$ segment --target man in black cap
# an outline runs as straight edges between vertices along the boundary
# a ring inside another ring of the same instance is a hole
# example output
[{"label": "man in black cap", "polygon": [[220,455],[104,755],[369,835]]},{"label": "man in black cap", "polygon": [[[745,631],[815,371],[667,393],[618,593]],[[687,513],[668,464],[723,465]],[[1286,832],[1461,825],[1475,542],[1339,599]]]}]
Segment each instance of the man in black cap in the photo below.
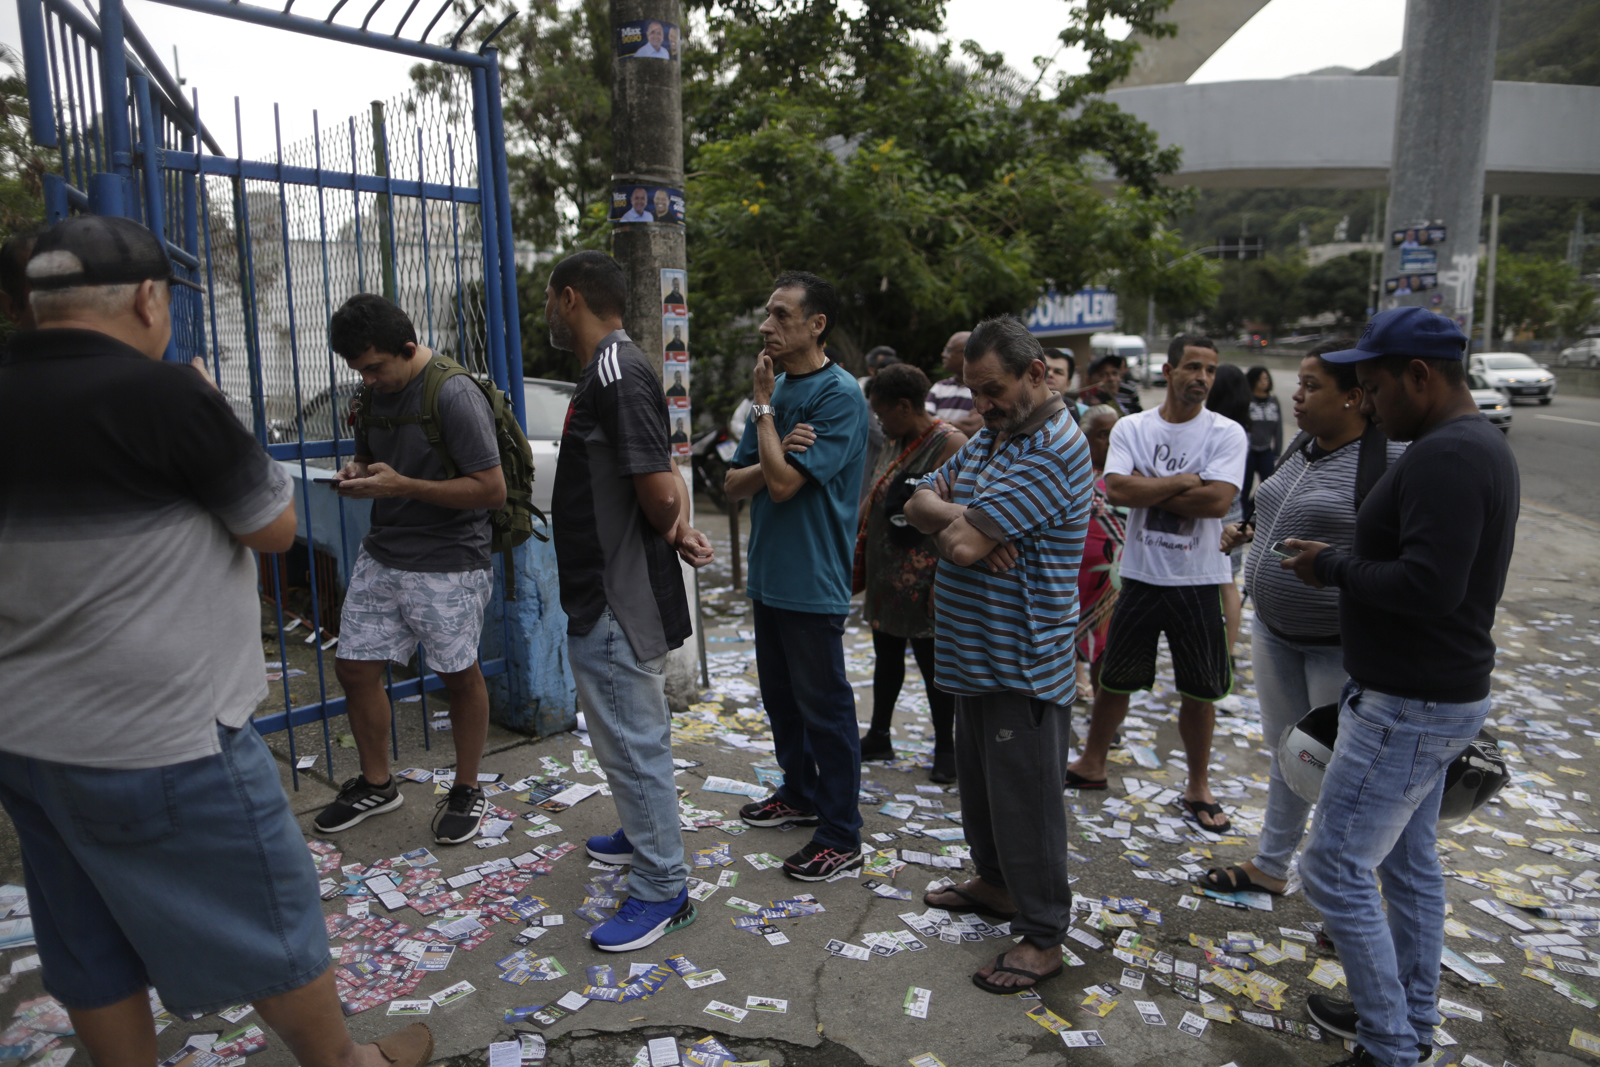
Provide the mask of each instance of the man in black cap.
[{"label": "man in black cap", "polygon": [[1370,492],[1359,510],[1353,547],[1345,553],[1323,543],[1286,538],[1299,555],[1280,563],[1312,587],[1338,586],[1346,684],[1341,699],[1337,748],[1327,767],[1301,868],[1307,898],[1323,915],[1326,931],[1339,950],[1353,1004],[1313,994],[1307,1005],[1313,1018],[1328,1029],[1360,1043],[1344,1067],[1410,1067],[1432,1056],[1446,903],[1435,841],[1446,767],[1476,738],[1489,710],[1495,647],[1490,631],[1512,553],[1520,492],[1517,464],[1503,435],[1478,411],[1463,370],[1466,339],[1453,321],[1421,307],[1401,307],[1375,315],[1354,349],[1323,355],[1329,363],[1355,363],[1364,394],[1362,409],[1392,440],[1412,442]]},{"label": "man in black cap", "polygon": [[0,678],[5,678],[5,712],[0,717],[0,801],[18,831],[45,989],[62,1003],[95,1064],[152,1063],[159,1057],[147,989],[154,985],[167,1009],[188,1017],[251,1002],[305,1067],[422,1067],[434,1047],[427,1027],[415,1024],[374,1044],[356,1046],[347,1031],[334,983],[315,869],[280,783],[276,762],[250,721],[267,688],[262,668],[255,552],[285,552],[296,528],[291,485],[208,380],[187,365],[162,361],[171,337],[168,258],[152,232],[123,217],[77,217],[40,236],[26,272],[39,329],[18,333],[0,359]]}]

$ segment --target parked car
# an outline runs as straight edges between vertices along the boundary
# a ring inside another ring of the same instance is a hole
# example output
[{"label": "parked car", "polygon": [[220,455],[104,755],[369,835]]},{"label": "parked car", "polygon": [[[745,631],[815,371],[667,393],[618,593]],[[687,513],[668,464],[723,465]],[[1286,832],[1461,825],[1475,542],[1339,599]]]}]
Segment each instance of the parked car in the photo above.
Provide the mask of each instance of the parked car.
[{"label": "parked car", "polygon": [[1468,370],[1482,375],[1489,387],[1499,390],[1510,402],[1520,399],[1536,399],[1540,404],[1549,405],[1557,389],[1557,380],[1548,368],[1522,353],[1500,352],[1471,355]]},{"label": "parked car", "polygon": [[1490,386],[1482,374],[1474,372],[1469,374],[1469,382],[1472,396],[1481,411],[1493,424],[1507,434],[1512,424],[1513,415],[1509,401],[1500,391]]},{"label": "parked car", "polygon": [[1600,368],[1600,338],[1590,338],[1562,350],[1558,355],[1556,361],[1559,366],[1580,366],[1592,368]]},{"label": "parked car", "polygon": [[559,447],[569,406],[576,389],[575,383],[524,377],[524,392],[526,404],[526,432],[533,455],[535,474],[532,495],[533,503],[549,516]]}]

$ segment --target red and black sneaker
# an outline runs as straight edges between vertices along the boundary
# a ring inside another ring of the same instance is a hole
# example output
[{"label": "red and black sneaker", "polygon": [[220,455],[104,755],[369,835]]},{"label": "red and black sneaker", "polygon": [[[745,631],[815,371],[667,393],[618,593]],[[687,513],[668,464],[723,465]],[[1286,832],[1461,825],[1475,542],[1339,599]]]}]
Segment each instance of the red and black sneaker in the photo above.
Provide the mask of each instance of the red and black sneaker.
[{"label": "red and black sneaker", "polygon": [[740,817],[748,825],[755,827],[776,827],[788,824],[815,825],[820,821],[815,814],[804,812],[784,802],[776,794],[763,801],[744,805],[740,810]]},{"label": "red and black sneaker", "polygon": [[845,851],[826,846],[813,840],[782,864],[784,872],[793,879],[810,882],[822,881],[842,871],[852,869],[860,865],[864,861],[859,851]]}]

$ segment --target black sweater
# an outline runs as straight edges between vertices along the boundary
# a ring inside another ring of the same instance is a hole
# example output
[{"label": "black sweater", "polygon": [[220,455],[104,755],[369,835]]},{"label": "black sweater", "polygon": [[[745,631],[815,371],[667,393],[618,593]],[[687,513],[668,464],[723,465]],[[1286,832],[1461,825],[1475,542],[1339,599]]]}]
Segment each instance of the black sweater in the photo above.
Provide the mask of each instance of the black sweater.
[{"label": "black sweater", "polygon": [[1446,421],[1415,440],[1372,490],[1358,513],[1352,551],[1324,550],[1314,562],[1317,579],[1340,590],[1340,625],[1346,672],[1360,685],[1396,696],[1448,703],[1465,703],[1487,697],[1496,648],[1489,632],[1511,558],[1520,497],[1518,467],[1503,434],[1479,414]]}]

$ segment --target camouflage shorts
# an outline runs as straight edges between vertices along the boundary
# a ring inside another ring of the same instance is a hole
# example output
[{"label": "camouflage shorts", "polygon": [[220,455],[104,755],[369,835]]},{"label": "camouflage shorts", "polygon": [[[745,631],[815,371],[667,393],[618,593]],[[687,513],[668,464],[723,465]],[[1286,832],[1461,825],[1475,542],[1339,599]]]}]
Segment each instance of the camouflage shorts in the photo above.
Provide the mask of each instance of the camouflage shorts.
[{"label": "camouflage shorts", "polygon": [[363,549],[358,557],[343,604],[338,657],[346,660],[408,662],[420,642],[429,668],[439,673],[453,673],[470,667],[477,659],[484,612],[492,594],[492,570],[435,573],[398,570],[376,562]]}]

